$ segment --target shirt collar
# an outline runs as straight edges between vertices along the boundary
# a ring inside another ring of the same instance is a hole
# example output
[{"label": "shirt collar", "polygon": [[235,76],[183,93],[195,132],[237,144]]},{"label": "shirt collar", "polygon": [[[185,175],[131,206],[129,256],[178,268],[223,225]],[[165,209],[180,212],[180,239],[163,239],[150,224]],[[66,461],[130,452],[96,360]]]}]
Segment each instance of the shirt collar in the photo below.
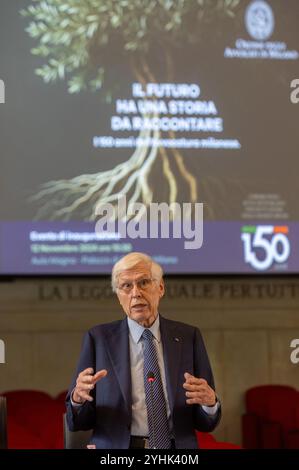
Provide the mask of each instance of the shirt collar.
[{"label": "shirt collar", "polygon": [[[139,342],[145,328],[141,325],[128,317],[127,320],[130,334],[133,340],[136,344]],[[160,342],[161,340],[160,325],[159,314],[158,314],[156,319],[149,329],[157,341]]]}]

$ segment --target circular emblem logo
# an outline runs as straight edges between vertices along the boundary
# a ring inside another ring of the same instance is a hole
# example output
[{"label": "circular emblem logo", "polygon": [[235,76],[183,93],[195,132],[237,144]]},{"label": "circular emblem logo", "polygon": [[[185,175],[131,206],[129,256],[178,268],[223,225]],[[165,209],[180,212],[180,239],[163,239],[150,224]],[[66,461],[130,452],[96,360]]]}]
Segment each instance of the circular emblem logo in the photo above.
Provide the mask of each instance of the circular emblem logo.
[{"label": "circular emblem logo", "polygon": [[254,39],[262,41],[266,40],[272,35],[274,28],[275,21],[274,20],[274,15],[272,9],[265,1],[261,0],[256,0],[249,4],[246,10],[245,15],[245,24],[248,32]]}]

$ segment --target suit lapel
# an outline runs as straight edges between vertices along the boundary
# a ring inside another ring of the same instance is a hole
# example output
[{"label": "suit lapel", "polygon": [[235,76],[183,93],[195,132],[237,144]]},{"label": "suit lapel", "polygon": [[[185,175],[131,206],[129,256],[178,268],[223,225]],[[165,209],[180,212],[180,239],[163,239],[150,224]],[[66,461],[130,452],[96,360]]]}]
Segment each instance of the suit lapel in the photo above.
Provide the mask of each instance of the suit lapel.
[{"label": "suit lapel", "polygon": [[124,398],[130,417],[132,412],[131,379],[130,354],[129,349],[129,334],[127,322],[126,318],[121,322],[119,323],[115,329],[111,330],[110,334],[106,336],[108,353],[115,373],[119,383],[120,389]]},{"label": "suit lapel", "polygon": [[165,368],[165,374],[168,394],[169,404],[171,412],[172,412],[174,405],[175,396],[178,382],[178,377],[181,358],[182,339],[176,331],[176,326],[169,322],[160,315],[160,326],[161,336],[163,347],[163,352]]}]

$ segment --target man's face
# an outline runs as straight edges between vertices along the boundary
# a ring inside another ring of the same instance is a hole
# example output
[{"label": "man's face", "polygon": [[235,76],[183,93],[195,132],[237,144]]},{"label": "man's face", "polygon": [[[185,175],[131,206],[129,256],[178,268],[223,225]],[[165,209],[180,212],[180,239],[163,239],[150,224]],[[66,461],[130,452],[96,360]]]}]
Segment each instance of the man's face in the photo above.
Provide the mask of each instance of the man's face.
[{"label": "man's face", "polygon": [[162,279],[160,282],[152,280],[152,275],[148,266],[142,262],[131,269],[125,270],[118,276],[118,282],[117,295],[120,303],[127,316],[145,327],[150,327],[154,322],[157,316],[159,302],[164,293],[164,284]]}]

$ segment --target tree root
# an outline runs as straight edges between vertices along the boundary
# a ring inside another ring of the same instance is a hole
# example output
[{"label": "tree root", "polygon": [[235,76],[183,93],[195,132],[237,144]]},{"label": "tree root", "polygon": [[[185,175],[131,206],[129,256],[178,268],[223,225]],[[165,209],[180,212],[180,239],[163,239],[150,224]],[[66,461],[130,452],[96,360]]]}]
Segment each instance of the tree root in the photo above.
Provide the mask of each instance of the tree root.
[{"label": "tree root", "polygon": [[[110,170],[101,172],[94,174],[84,174],[68,180],[64,180],[50,181],[44,184],[39,192],[30,198],[31,200],[42,204],[37,213],[36,219],[45,218],[52,220],[68,220],[75,217],[91,221],[96,219],[102,205],[109,203],[116,207],[120,195],[125,195],[128,199],[128,209],[132,209],[132,205],[136,202],[142,202],[146,207],[153,201],[153,191],[150,187],[148,181],[149,175],[157,157],[159,148],[157,146],[147,147],[137,147],[129,159]],[[139,136],[144,139],[151,137],[151,131],[142,131]],[[158,139],[160,135],[158,131],[153,132],[153,139]],[[170,178],[170,174],[164,173],[166,180]]]}]

